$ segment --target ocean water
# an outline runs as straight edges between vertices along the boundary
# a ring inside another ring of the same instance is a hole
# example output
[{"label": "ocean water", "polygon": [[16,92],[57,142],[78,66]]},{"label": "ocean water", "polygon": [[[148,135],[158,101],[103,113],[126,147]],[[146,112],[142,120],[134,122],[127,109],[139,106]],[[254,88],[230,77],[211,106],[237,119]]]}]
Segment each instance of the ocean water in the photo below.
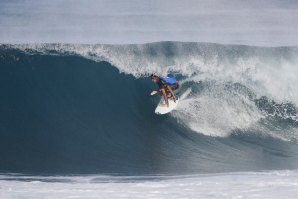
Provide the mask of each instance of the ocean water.
[{"label": "ocean water", "polygon": [[[298,165],[298,94],[297,79],[298,47],[257,47],[242,45],[228,45],[209,43],[179,42],[155,42],[157,43],[123,45],[81,44],[6,44],[0,45],[0,191],[0,198],[111,198],[115,197],[130,198],[168,198],[174,196],[178,198],[294,198],[298,191],[297,169]],[[147,77],[154,72],[163,75],[175,76],[180,81],[181,87],[178,92],[181,99],[176,110],[167,115],[161,116],[153,113],[160,96],[151,97],[149,93],[157,87]]]}]

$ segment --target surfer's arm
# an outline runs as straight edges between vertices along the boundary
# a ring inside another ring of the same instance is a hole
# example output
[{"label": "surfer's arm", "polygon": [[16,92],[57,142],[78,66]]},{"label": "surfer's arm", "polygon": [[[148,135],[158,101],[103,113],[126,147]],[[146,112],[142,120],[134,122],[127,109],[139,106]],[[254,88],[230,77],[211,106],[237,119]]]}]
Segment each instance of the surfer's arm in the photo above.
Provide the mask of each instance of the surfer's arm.
[{"label": "surfer's arm", "polygon": [[166,94],[165,89],[160,89],[161,92],[164,99],[166,103],[167,107],[169,107],[168,99]]},{"label": "surfer's arm", "polygon": [[174,102],[176,102],[176,98],[173,91],[170,86],[167,86],[167,88],[172,95],[174,100]]}]

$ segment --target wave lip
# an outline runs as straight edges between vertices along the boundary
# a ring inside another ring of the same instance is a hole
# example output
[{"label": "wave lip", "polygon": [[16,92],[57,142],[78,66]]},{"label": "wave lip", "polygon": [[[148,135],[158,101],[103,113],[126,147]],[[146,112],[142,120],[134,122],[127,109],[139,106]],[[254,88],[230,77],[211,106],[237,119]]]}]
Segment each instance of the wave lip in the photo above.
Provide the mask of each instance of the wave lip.
[{"label": "wave lip", "polygon": [[132,44],[128,45],[104,45],[100,44],[96,45],[48,44],[33,44],[7,45],[11,48],[16,48],[30,53],[53,54],[73,54],[97,61],[106,61],[117,67],[120,71],[138,77],[155,72],[162,75],[166,75],[170,73],[178,73],[190,77],[192,81],[206,80],[213,79],[217,81],[228,81],[240,83],[255,91],[257,95],[265,94],[280,101],[285,100],[292,101],[297,104],[297,88],[294,86],[297,80],[295,75],[297,72],[297,57],[298,51],[297,47],[258,47],[239,45],[226,45],[206,43],[176,42],[155,42],[157,43],[140,44],[136,45]]}]

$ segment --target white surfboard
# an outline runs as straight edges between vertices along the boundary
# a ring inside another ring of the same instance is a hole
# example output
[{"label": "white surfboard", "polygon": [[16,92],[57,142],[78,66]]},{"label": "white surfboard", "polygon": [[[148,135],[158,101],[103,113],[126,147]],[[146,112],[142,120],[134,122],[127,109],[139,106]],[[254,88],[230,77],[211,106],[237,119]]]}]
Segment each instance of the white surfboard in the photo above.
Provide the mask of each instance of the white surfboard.
[{"label": "white surfboard", "polygon": [[168,99],[169,105],[169,107],[167,107],[164,103],[164,99],[162,98],[155,110],[155,113],[158,114],[166,114],[170,112],[175,109],[178,104],[179,101],[178,96],[175,103],[173,99]]}]

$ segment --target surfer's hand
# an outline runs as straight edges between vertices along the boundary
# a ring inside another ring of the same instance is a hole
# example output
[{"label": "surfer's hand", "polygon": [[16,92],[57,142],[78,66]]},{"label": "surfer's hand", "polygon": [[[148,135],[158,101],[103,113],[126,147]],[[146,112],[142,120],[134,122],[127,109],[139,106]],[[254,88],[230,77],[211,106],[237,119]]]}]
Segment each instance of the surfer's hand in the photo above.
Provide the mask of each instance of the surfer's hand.
[{"label": "surfer's hand", "polygon": [[176,98],[173,94],[173,99],[176,104]]},{"label": "surfer's hand", "polygon": [[150,95],[151,95],[151,96],[156,94],[158,92],[156,91],[152,91]]}]

